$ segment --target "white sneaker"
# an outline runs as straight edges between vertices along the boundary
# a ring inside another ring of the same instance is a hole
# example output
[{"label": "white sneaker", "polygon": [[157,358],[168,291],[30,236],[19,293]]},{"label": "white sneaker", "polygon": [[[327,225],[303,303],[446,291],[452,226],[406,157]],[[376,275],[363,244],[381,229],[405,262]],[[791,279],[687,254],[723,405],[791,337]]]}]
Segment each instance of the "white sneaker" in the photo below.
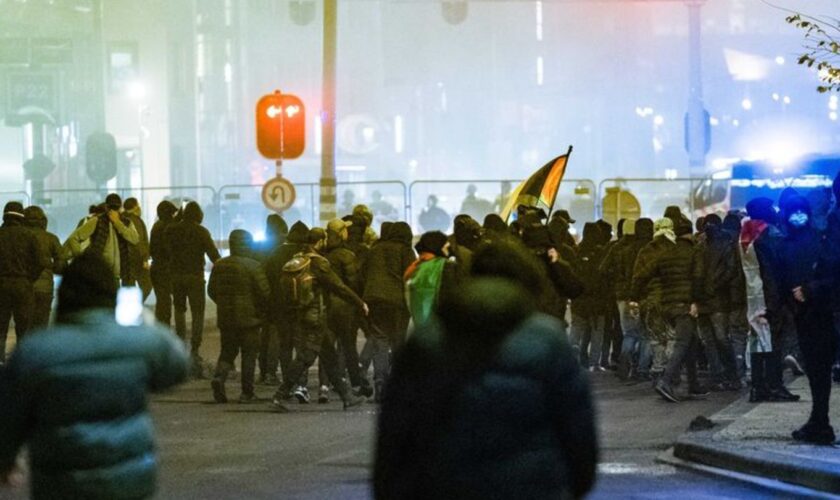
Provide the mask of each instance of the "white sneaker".
[{"label": "white sneaker", "polygon": [[307,388],[300,386],[298,386],[294,389],[293,394],[300,404],[307,404],[310,402],[310,398],[309,393]]}]

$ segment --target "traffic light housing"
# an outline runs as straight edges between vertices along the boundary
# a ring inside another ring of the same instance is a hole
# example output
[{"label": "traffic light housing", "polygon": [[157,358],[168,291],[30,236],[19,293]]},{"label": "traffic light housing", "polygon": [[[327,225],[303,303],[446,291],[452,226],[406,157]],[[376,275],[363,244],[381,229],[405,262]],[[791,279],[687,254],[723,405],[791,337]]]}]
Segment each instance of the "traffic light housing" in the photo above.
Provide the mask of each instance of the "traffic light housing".
[{"label": "traffic light housing", "polygon": [[305,109],[302,101],[297,96],[276,92],[263,96],[258,102],[256,108],[256,131],[258,151],[265,157],[271,159],[293,159],[301,156],[305,148]]}]

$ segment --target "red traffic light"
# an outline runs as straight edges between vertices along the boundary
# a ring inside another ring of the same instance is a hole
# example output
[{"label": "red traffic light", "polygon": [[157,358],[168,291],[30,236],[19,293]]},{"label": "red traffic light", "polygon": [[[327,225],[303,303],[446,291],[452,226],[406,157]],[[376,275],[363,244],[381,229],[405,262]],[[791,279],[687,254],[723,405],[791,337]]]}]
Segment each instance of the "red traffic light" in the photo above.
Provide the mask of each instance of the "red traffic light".
[{"label": "red traffic light", "polygon": [[264,157],[271,159],[293,159],[301,156],[305,148],[305,109],[301,100],[296,96],[275,91],[275,93],[263,96],[258,102],[256,108],[257,148]]}]

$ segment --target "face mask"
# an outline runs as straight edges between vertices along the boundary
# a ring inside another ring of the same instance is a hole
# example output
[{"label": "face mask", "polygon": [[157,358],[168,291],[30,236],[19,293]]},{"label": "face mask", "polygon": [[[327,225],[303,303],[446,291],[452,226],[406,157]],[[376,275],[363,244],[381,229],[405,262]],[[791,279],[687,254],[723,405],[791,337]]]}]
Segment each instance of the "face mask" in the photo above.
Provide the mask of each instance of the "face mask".
[{"label": "face mask", "polygon": [[806,225],[809,219],[808,214],[801,212],[797,212],[791,215],[790,215],[788,220],[792,226],[797,227],[802,227]]}]

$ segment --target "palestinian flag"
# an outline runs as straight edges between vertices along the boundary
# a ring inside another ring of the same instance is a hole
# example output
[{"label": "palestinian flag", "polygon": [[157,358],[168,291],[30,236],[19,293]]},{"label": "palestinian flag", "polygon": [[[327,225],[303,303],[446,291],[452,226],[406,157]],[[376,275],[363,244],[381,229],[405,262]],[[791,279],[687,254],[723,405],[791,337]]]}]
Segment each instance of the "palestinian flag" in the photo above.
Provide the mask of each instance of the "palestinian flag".
[{"label": "palestinian flag", "polygon": [[567,153],[552,160],[546,164],[518,186],[510,195],[500,214],[501,218],[507,223],[512,213],[521,205],[537,208],[544,208],[547,214],[551,215],[560,185],[564,176],[572,148],[570,147]]}]

